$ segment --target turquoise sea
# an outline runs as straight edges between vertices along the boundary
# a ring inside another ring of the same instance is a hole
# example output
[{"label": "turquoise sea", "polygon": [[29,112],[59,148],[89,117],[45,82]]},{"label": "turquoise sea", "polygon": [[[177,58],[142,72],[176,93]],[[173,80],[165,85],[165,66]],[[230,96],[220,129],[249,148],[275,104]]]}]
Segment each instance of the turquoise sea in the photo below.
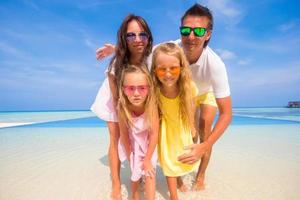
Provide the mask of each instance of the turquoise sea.
[{"label": "turquoise sea", "polygon": [[[30,125],[26,125],[14,127],[15,128],[23,128],[46,127],[44,128],[59,127],[105,127],[106,123],[98,118],[90,111],[33,111],[29,112],[0,112],[0,123],[30,123]],[[300,124],[300,108],[233,108],[233,120],[231,125],[248,125],[271,124]],[[6,128],[6,131],[10,131],[10,128]],[[3,132],[4,130],[0,131]]]}]

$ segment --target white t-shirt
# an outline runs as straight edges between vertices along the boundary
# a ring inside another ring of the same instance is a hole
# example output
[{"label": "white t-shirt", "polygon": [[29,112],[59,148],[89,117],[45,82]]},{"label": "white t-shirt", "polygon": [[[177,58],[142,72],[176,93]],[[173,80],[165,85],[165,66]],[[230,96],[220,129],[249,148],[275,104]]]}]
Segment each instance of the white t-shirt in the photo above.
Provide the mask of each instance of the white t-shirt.
[{"label": "white t-shirt", "polygon": [[[221,59],[210,47],[206,46],[203,51],[196,63],[189,65],[192,73],[192,79],[196,84],[198,89],[199,95],[209,92],[213,92],[216,98],[222,98],[230,96],[230,91],[227,74],[226,70],[225,65]],[[182,47],[181,39],[174,41],[170,41],[177,44]]]}]

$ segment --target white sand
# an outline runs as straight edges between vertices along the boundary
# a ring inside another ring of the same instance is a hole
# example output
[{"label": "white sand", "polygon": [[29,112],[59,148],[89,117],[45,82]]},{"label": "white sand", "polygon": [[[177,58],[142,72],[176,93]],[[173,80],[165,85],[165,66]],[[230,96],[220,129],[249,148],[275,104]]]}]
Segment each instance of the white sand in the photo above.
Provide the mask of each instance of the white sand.
[{"label": "white sand", "polygon": [[[109,199],[110,189],[110,182],[107,152],[108,142],[108,134],[106,128],[20,128],[0,130],[0,200],[96,200]],[[179,193],[181,199],[189,200],[198,199],[226,199],[230,200],[277,199],[300,199],[300,155],[300,125],[277,125],[275,126],[232,126],[215,146],[212,158],[207,172],[206,185],[206,190],[198,192]],[[160,170],[158,170],[156,199],[168,199],[168,193],[165,180]],[[130,172],[127,164],[121,171],[123,199],[127,199],[130,192]],[[184,180],[190,188],[194,174],[184,176]]]}]

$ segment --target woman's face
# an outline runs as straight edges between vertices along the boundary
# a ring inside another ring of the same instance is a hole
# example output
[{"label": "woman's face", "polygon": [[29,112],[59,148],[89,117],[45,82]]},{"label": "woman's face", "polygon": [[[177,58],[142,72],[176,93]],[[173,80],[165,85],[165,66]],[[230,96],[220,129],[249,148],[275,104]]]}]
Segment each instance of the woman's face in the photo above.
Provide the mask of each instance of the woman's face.
[{"label": "woman's face", "polygon": [[148,44],[148,40],[149,36],[148,35],[143,28],[136,20],[133,20],[128,23],[128,24],[126,36],[126,40],[129,51],[131,55],[135,56],[141,54],[143,54]]}]

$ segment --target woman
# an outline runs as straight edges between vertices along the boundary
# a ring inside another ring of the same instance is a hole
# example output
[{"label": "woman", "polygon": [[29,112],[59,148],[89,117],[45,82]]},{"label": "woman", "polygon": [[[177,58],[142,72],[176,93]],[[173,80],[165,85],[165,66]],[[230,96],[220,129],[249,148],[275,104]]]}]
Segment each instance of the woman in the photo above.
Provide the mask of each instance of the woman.
[{"label": "woman", "polygon": [[[146,22],[142,17],[130,14],[123,21],[118,31],[117,38],[117,44],[115,50],[115,54],[111,61],[107,71],[107,77],[100,88],[95,101],[91,108],[92,111],[101,119],[107,122],[107,126],[109,130],[110,138],[110,143],[108,152],[110,171],[111,171],[112,187],[112,191],[111,195],[112,199],[121,199],[120,168],[120,162],[118,154],[118,141],[120,137],[120,130],[126,130],[124,128],[125,124],[119,121],[117,116],[116,107],[118,99],[118,93],[117,82],[120,78],[121,72],[127,64],[136,65],[147,64],[147,59],[152,50],[153,40],[151,32]],[[121,140],[124,144],[128,144],[128,137],[122,137],[121,133]],[[126,150],[131,147],[125,146]]]}]

